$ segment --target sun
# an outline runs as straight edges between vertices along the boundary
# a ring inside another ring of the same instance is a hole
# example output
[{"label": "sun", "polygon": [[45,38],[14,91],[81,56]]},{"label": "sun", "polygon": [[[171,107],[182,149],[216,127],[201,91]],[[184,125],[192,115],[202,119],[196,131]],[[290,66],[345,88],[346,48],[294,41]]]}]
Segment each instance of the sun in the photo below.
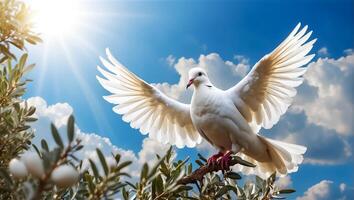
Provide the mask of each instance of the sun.
[{"label": "sun", "polygon": [[34,29],[45,37],[52,36],[66,36],[75,33],[80,22],[81,15],[80,15],[82,7],[79,5],[77,0],[32,0],[30,4],[30,9],[34,11],[33,21],[34,25]]}]

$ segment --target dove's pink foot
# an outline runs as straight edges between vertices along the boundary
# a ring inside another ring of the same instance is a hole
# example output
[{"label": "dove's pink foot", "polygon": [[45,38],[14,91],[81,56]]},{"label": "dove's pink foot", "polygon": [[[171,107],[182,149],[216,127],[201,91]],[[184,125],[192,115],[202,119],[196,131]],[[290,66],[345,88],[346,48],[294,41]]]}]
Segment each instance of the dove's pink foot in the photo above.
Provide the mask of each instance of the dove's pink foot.
[{"label": "dove's pink foot", "polygon": [[218,159],[224,155],[222,154],[224,153],[220,152],[216,154],[211,156],[207,161],[207,164],[210,165],[214,165],[218,163]]},{"label": "dove's pink foot", "polygon": [[230,162],[232,158],[231,156],[232,152],[233,151],[227,151],[218,161],[218,163],[221,167],[222,170],[229,170],[230,168]]}]

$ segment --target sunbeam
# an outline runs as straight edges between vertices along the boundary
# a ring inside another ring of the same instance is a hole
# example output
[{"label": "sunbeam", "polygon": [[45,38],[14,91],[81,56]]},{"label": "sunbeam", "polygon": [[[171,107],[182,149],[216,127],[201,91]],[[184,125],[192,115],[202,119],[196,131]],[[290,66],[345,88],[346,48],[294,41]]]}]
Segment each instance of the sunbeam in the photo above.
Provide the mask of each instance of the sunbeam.
[{"label": "sunbeam", "polygon": [[43,88],[43,84],[45,79],[45,75],[47,71],[48,54],[49,48],[47,47],[47,43],[44,43],[41,52],[43,53],[40,62],[41,70],[39,70],[39,74],[37,80],[37,86],[35,92],[36,96],[37,95],[41,94]]},{"label": "sunbeam", "polygon": [[74,76],[76,79],[81,89],[85,99],[89,106],[89,108],[93,116],[94,116],[95,122],[100,130],[108,130],[109,134],[113,134],[113,130],[109,124],[108,125],[108,121],[102,111],[101,107],[97,98],[92,91],[88,86],[88,84],[85,80],[81,75],[81,73],[77,70],[79,69],[71,55],[69,48],[67,48],[65,44],[62,40],[60,43],[66,58],[72,71]]},{"label": "sunbeam", "polygon": [[[55,74],[52,70],[57,70],[66,69],[68,74],[72,75],[77,82],[77,87],[82,95],[83,100],[92,114],[97,128],[103,130],[109,134],[113,134],[113,130],[109,124],[101,108],[100,101],[94,93],[87,80],[83,77],[82,66],[78,65],[75,55],[79,51],[81,56],[90,55],[100,55],[101,51],[94,44],[98,39],[113,38],[117,36],[112,32],[102,27],[107,21],[114,19],[115,26],[123,24],[127,26],[128,21],[133,17],[147,17],[142,14],[131,13],[125,10],[110,12],[103,12],[97,9],[97,5],[92,2],[81,0],[69,1],[71,0],[29,0],[30,9],[35,12],[32,20],[36,31],[40,33],[43,40],[42,49],[38,52],[40,57],[39,65],[34,94],[41,96],[47,89],[46,84],[48,80],[53,88],[49,89],[54,98],[63,98],[64,93],[59,89],[61,82],[66,79],[54,77],[48,79],[49,74]],[[60,68],[59,63],[68,67]],[[91,66],[95,67],[96,63]]]}]

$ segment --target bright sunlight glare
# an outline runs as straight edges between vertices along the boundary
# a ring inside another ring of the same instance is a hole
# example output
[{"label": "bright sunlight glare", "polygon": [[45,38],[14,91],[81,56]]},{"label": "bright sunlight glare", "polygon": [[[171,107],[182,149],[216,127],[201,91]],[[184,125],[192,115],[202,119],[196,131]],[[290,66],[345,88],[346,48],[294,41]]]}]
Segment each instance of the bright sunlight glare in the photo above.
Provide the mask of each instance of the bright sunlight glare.
[{"label": "bright sunlight glare", "polygon": [[35,29],[44,36],[64,36],[75,33],[77,26],[80,21],[80,8],[78,4],[78,1],[74,0],[32,0],[30,6],[35,13],[33,18]]}]

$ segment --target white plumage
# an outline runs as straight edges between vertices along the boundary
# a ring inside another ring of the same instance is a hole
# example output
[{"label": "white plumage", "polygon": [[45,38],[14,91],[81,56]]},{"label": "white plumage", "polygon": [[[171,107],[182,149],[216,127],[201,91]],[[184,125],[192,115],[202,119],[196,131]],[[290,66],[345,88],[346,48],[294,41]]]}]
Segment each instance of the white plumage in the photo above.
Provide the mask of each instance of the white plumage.
[{"label": "white plumage", "polygon": [[184,104],[168,97],[153,86],[144,81],[131,72],[121,64],[107,51],[108,61],[101,58],[103,64],[109,72],[99,67],[97,68],[105,78],[97,77],[102,86],[113,94],[104,97],[107,101],[117,105],[112,109],[117,113],[123,115],[123,120],[130,123],[131,127],[139,129],[141,133],[147,134],[161,142],[173,144],[180,148],[185,146],[192,147],[201,142],[202,137],[223,152],[230,150],[237,152],[245,159],[256,164],[257,168],[245,168],[241,166],[236,166],[241,170],[247,173],[256,173],[262,176],[266,176],[275,171],[282,175],[298,170],[298,165],[302,162],[306,147],[274,140],[262,136],[258,134],[261,127],[268,129],[278,122],[281,115],[285,113],[296,93],[295,87],[299,86],[303,80],[302,76],[307,68],[302,66],[306,65],[315,55],[308,55],[316,40],[307,41],[312,32],[306,33],[307,25],[300,30],[300,24],[298,24],[285,40],[272,52],[263,57],[241,81],[233,87],[225,91],[217,88],[209,80],[206,72],[200,68],[192,68],[189,72],[189,85],[195,86],[191,104]]}]

